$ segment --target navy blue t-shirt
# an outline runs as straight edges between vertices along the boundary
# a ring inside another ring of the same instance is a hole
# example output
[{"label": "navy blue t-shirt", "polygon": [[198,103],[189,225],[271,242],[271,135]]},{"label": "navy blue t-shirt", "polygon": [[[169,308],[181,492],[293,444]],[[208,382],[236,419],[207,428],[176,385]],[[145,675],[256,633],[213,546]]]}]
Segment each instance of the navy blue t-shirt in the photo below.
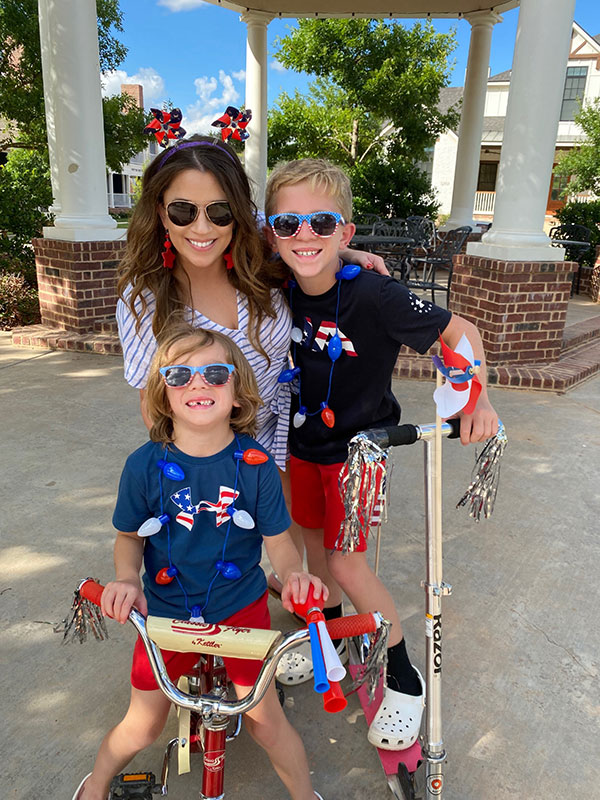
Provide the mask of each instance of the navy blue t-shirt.
[{"label": "navy blue t-shirt", "polygon": [[[134,532],[149,518],[166,512],[171,520],[159,532],[145,539],[143,583],[150,613],[157,616],[187,619],[194,604],[203,608],[202,615],[207,622],[219,622],[258,599],[266,590],[266,579],[260,565],[262,550],[262,537],[280,534],[290,526],[290,519],[285,506],[278,471],[271,457],[264,464],[252,465],[240,461],[235,509],[248,511],[256,526],[249,530],[237,526],[223,509],[231,503],[236,471],[235,449],[255,448],[267,452],[250,437],[238,434],[238,440],[213,456],[202,458],[186,455],[171,444],[165,456],[165,445],[149,441],[128,457],[122,474],[113,521],[114,527],[123,532]],[[173,480],[164,476],[156,464],[161,458],[174,462],[182,468],[185,475],[184,480]],[[241,570],[241,578],[230,580],[217,573],[216,563],[220,560],[232,562]],[[178,569],[177,578],[167,585],[158,584],[154,578],[160,570],[169,566],[169,550],[172,564]],[[184,593],[181,586],[187,594],[187,608]]]},{"label": "navy blue t-shirt", "polygon": [[[287,292],[292,312],[294,326],[302,331],[302,342],[291,346],[296,365],[300,367],[301,401],[310,414],[300,428],[290,425],[289,441],[290,451],[294,456],[314,463],[331,464],[346,461],[348,441],[359,431],[368,428],[397,424],[400,418],[400,407],[392,392],[391,380],[400,347],[406,345],[422,354],[428,350],[447,326],[452,316],[450,312],[420,298],[396,280],[363,270],[355,279],[341,281],[338,327],[343,349],[334,366],[328,405],[336,415],[334,428],[327,427],[319,416],[320,404],[327,399],[331,362],[327,350],[327,343],[335,333],[336,307],[338,295],[338,282],[322,295],[307,295],[297,286]],[[292,394],[291,419],[299,409],[300,397]]]}]

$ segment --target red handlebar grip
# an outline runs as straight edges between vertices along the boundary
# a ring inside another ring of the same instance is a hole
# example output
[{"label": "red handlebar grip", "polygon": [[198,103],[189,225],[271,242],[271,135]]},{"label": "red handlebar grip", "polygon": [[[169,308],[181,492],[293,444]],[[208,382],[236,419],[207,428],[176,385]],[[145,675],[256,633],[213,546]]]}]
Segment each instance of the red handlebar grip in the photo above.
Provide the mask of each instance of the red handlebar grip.
[{"label": "red handlebar grip", "polygon": [[327,621],[326,625],[332,639],[338,639],[351,637],[374,632],[377,628],[376,620],[371,612],[366,614],[354,615],[339,618]]},{"label": "red handlebar grip", "polygon": [[86,599],[99,606],[101,605],[101,598],[105,587],[91,579],[87,579],[80,587],[80,594]]}]

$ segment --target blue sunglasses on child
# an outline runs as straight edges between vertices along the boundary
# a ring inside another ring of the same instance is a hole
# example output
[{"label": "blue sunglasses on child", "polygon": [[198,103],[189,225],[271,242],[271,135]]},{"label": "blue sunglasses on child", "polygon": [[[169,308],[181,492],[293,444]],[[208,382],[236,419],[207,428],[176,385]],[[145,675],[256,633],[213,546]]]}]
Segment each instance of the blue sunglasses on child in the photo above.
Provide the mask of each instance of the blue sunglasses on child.
[{"label": "blue sunglasses on child", "polygon": [[339,224],[345,225],[345,221],[342,215],[334,212],[315,212],[305,215],[288,212],[268,216],[268,222],[277,238],[290,238],[296,236],[301,228],[303,221],[306,221],[311,232],[318,237],[326,238],[332,236],[337,229]]},{"label": "blue sunglasses on child", "polygon": [[166,366],[159,369],[166,385],[173,388],[182,388],[189,384],[196,373],[200,374],[206,384],[212,386],[221,386],[226,385],[235,369],[233,365],[220,363],[216,363],[198,367],[185,365],[178,365]]}]

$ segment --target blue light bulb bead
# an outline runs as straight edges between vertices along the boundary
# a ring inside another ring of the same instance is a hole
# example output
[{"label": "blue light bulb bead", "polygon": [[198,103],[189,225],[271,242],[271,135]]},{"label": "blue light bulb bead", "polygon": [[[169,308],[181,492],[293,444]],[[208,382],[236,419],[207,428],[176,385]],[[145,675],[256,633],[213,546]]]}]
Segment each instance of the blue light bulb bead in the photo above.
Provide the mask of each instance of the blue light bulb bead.
[{"label": "blue light bulb bead", "polygon": [[166,477],[172,480],[185,480],[185,474],[180,466],[173,462],[168,462],[161,458],[157,463],[158,468],[161,470]]},{"label": "blue light bulb bead", "polygon": [[327,347],[329,359],[334,362],[338,359],[341,354],[343,348],[342,346],[342,342],[337,332],[329,341]]},{"label": "blue light bulb bead", "polygon": [[282,371],[278,377],[278,383],[288,383],[292,381],[300,372],[300,367],[296,367],[291,369],[289,368]]},{"label": "blue light bulb bead", "polygon": [[237,565],[232,562],[229,562],[220,560],[216,564],[217,569],[223,577],[229,580],[235,580],[241,577],[241,571]]},{"label": "blue light bulb bead", "polygon": [[336,279],[351,280],[355,278],[360,274],[361,269],[362,268],[358,265],[347,264],[340,270],[335,275]]}]

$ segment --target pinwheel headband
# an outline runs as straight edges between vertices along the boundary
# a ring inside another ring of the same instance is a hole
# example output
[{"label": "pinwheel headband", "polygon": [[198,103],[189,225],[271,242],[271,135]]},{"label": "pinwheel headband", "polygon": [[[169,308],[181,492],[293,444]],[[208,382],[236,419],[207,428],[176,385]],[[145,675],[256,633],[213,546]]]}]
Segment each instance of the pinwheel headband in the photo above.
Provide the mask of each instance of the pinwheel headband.
[{"label": "pinwheel headband", "polygon": [[220,146],[217,142],[213,141],[201,140],[203,141],[191,141],[181,142],[170,148],[163,154],[158,165],[158,169],[160,169],[168,159],[172,155],[185,148],[191,147],[206,146],[215,148],[220,152],[224,154],[231,159],[233,163],[236,164],[236,159],[229,151]]}]

